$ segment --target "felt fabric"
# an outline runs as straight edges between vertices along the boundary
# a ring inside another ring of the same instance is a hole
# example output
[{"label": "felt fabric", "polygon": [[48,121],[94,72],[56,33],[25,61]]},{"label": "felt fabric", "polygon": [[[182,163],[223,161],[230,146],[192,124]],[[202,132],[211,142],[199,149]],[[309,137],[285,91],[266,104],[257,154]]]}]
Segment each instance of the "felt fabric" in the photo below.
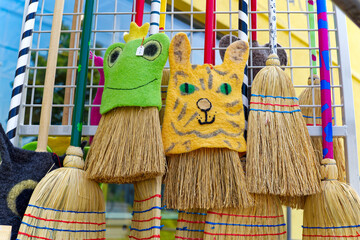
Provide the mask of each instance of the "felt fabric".
[{"label": "felt fabric", "polygon": [[13,146],[7,137],[1,125],[0,126],[0,156],[1,160],[0,171],[0,225],[12,225],[12,240],[16,239],[17,233],[23,216],[32,193],[37,183],[45,176],[48,171],[59,167],[59,165],[62,160],[54,154],[45,152],[35,152],[21,149]]},{"label": "felt fabric", "polygon": [[[251,52],[252,56],[251,59],[252,63],[251,66],[259,67],[262,66],[262,67],[266,66],[266,61],[268,57],[270,54],[269,43],[268,43],[263,46],[259,45],[260,44],[256,41],[252,41],[252,47],[254,48]],[[230,44],[230,38],[232,43],[241,39],[235,36],[225,35],[220,39],[219,46],[221,48],[227,48]],[[282,47],[280,44],[277,44],[278,47],[277,52],[278,56],[280,60],[280,65],[282,66],[286,66],[287,64],[287,55],[285,50],[283,49],[278,49]],[[261,69],[262,68],[253,68],[253,76],[252,74],[253,80],[257,74]],[[219,52],[222,59],[223,61],[225,53],[226,49],[221,49]],[[255,49],[260,47],[263,48],[267,48],[265,49]]]},{"label": "felt fabric", "polygon": [[230,45],[226,52],[223,64],[214,66],[208,64],[200,65],[191,65],[190,60],[191,46],[185,33],[178,33],[172,40],[169,51],[170,75],[162,133],[163,141],[166,154],[179,154],[189,152],[201,148],[226,148],[241,152],[246,152],[246,143],[243,136],[245,125],[244,120],[241,90],[243,80],[244,70],[248,57],[249,51],[247,42],[242,41],[238,41]]},{"label": "felt fabric", "polygon": [[[105,53],[104,62],[105,84],[100,110],[101,114],[105,113],[116,107],[130,106],[147,107],[158,107],[160,110],[162,105],[161,98],[161,87],[162,71],[167,60],[168,55],[169,41],[168,37],[162,33],[155,34],[145,39],[145,35],[140,35],[135,32],[134,28],[130,28],[130,31],[127,43],[116,43],[110,46]],[[142,46],[143,48],[143,55],[139,56],[136,55],[137,49]]]}]

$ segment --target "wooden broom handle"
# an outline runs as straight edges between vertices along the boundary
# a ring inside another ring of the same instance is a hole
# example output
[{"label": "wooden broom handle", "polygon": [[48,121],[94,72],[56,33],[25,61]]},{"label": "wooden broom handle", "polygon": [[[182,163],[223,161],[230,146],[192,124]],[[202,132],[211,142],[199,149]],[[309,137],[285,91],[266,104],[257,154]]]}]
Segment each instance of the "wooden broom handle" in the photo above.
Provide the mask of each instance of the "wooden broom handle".
[{"label": "wooden broom handle", "polygon": [[44,87],[41,112],[38,141],[36,152],[46,152],[48,137],[49,127],[51,120],[51,111],[52,107],[54,86],[56,69],[61,28],[63,12],[64,4],[64,0],[56,0],[54,10],[52,25],[50,41],[49,48],[46,71]]},{"label": "wooden broom handle", "polygon": [[[80,6],[79,4],[79,0],[75,0],[73,13],[77,15],[73,16],[71,30],[80,30],[81,26],[81,15],[78,15],[82,10],[83,2],[83,0],[80,0]],[[70,43],[69,47],[72,49],[73,48],[77,48],[80,37],[80,33],[78,33],[72,32],[70,38]],[[69,123],[70,107],[66,106],[63,108],[62,125],[68,125]],[[75,80],[76,78],[76,69],[67,69],[66,80],[66,86],[72,85],[71,84],[71,82],[73,75]],[[67,66],[72,68],[74,61],[74,57],[76,63],[77,55],[77,51],[73,50],[70,50],[69,53],[68,58],[68,62]],[[71,88],[65,88],[64,103],[66,105],[70,103],[71,92]],[[72,97],[74,94],[73,92]]]}]

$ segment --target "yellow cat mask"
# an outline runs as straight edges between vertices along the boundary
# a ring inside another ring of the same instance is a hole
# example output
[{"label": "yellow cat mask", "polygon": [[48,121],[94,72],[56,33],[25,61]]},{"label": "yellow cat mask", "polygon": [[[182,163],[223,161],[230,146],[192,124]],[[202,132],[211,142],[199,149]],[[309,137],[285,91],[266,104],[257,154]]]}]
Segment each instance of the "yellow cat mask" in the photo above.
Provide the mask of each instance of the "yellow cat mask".
[{"label": "yellow cat mask", "polygon": [[179,33],[174,36],[171,42],[169,53],[170,71],[170,79],[167,93],[165,115],[162,130],[163,141],[166,154],[179,154],[189,152],[201,148],[226,148],[241,152],[246,152],[246,143],[243,136],[245,125],[241,91],[243,80],[244,70],[248,57],[249,51],[247,42],[242,41],[238,41],[231,44],[226,51],[224,61],[221,65],[213,66],[208,64],[200,65],[191,65],[190,61],[191,45],[185,33]]}]

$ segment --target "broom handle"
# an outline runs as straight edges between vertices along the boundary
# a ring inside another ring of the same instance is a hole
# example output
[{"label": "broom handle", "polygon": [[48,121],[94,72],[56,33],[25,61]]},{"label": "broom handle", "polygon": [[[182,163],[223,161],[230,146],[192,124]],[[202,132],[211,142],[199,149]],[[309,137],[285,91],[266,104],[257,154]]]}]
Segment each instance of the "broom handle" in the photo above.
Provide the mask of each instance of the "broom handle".
[{"label": "broom handle", "polygon": [[[69,48],[72,49],[77,47],[80,38],[80,34],[75,32],[72,32],[70,36],[70,41]],[[79,15],[74,15],[72,21],[72,25],[71,30],[79,30],[81,26],[81,16]],[[63,108],[62,125],[68,125],[69,121],[70,107],[67,106]],[[73,50],[70,50],[68,56],[68,67],[72,67],[74,62],[76,62],[77,56],[77,51]],[[67,68],[66,79],[66,84],[67,86],[71,85],[73,76],[75,75],[76,77],[76,70],[74,69],[69,68],[68,70]],[[71,95],[73,96],[72,92],[73,93],[71,88],[65,88],[64,103],[66,105],[70,104],[70,99]],[[79,5],[79,0],[75,0],[73,14],[81,13],[81,12],[83,4],[83,0],[80,0],[80,4]]]},{"label": "broom handle", "polygon": [[270,54],[277,54],[277,35],[276,16],[276,0],[269,0],[268,5],[269,3],[269,36],[270,50]]},{"label": "broom handle", "polygon": [[159,32],[159,28],[160,12],[160,7],[161,3],[160,0],[151,0],[151,5],[150,22],[150,30],[149,35],[152,35]]},{"label": "broom handle", "polygon": [[310,32],[310,47],[312,48],[311,51],[311,64],[312,68],[311,70],[312,74],[317,74],[317,67],[316,69],[317,63],[317,55],[315,47],[316,47],[315,32],[315,14],[313,13],[315,9],[313,0],[308,0],[307,7],[308,5],[308,11],[312,13],[309,13],[308,17]]},{"label": "broom handle", "polygon": [[[242,40],[248,42],[248,0],[239,0],[239,21],[238,19],[239,36],[240,40]],[[242,89],[242,98],[244,107],[245,123],[245,129],[247,129],[248,119],[249,98],[248,89],[249,82],[248,75],[248,66],[246,63],[246,66],[244,70],[244,75]]]},{"label": "broom handle", "polygon": [[144,9],[145,0],[136,0],[136,9],[135,22],[138,26],[142,26],[143,19]]},{"label": "broom handle", "polygon": [[214,0],[207,0],[206,3],[206,10],[205,29],[205,37],[204,60],[204,64],[212,64],[212,56],[213,36],[214,13]]},{"label": "broom handle", "polygon": [[318,31],[319,44],[320,66],[320,70],[321,100],[322,128],[323,150],[323,158],[327,158],[334,159],[333,148],[333,143],[332,120],[332,111],[331,92],[330,71],[329,50],[328,23],[327,19],[327,15],[326,0],[317,0]]},{"label": "broom handle", "polygon": [[160,12],[162,12],[162,14],[160,14],[160,19],[159,28],[160,30],[164,30],[165,29],[166,17],[166,13],[165,15],[167,4],[167,0],[161,0],[161,3]]},{"label": "broom handle", "polygon": [[70,141],[71,146],[80,147],[81,145],[81,140],[82,126],[84,106],[85,100],[88,69],[90,43],[90,39],[92,23],[94,0],[86,0],[82,34],[81,38],[80,59],[78,70],[80,74],[77,74],[76,85],[73,114],[72,122],[71,143]]},{"label": "broom handle", "polygon": [[[258,29],[257,28],[257,15],[256,13],[252,13],[251,16],[251,28],[254,30]],[[252,12],[256,12],[257,10],[257,0],[251,0],[251,10]],[[256,31],[252,31],[252,41],[257,41],[257,33]]]},{"label": "broom handle", "polygon": [[[213,31],[213,35],[212,50],[212,60],[211,62],[214,66],[215,64],[215,50],[214,50],[216,46],[216,31]],[[216,0],[214,0],[214,10],[213,25],[213,29],[217,28],[216,27],[216,13],[215,15],[216,9]]]},{"label": "broom handle", "polygon": [[53,98],[54,86],[58,53],[60,36],[64,5],[64,0],[56,0],[54,8],[49,48],[46,70],[44,86],[42,102],[40,121],[38,140],[36,152],[46,152],[47,150],[48,135],[50,122],[51,122],[51,113]]}]

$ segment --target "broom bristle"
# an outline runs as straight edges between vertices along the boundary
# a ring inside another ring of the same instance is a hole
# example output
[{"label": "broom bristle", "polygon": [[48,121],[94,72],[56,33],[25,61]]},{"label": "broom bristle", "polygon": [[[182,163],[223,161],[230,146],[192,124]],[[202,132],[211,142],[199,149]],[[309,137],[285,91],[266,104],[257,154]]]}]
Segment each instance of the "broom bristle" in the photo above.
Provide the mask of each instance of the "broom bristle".
[{"label": "broom bristle", "polygon": [[271,239],[286,240],[286,226],[282,207],[278,197],[277,196],[261,195],[255,195],[254,198],[255,203],[254,207],[243,209],[233,209],[209,210],[207,213],[204,235],[204,239],[209,240],[217,239],[218,240],[251,240],[255,239],[260,240],[267,240]]},{"label": "broom bristle", "polygon": [[[320,80],[318,76],[314,74],[313,79],[313,85],[318,86],[313,88],[307,88],[301,93],[299,97],[299,101],[300,105],[316,105],[320,106],[321,105]],[[339,174],[339,178],[338,180],[342,182],[346,182],[346,177],[345,156],[343,138],[337,137],[333,139],[334,145],[334,156],[336,160]],[[300,107],[304,117],[306,124],[311,126],[314,125],[314,107]],[[318,161],[321,162],[322,158],[322,137],[311,137],[313,147],[315,151]],[[315,124],[321,127],[321,108],[316,106],[315,111]],[[311,79],[309,79],[307,84],[311,85]]]},{"label": "broom bristle", "polygon": [[250,108],[248,135],[246,170],[247,181],[250,192],[258,194],[271,194],[289,197],[309,195],[314,194],[320,191],[320,177],[318,167],[319,163],[316,158],[305,122],[302,116],[292,83],[288,75],[271,60],[274,56],[272,54],[267,62],[267,67],[263,68],[257,75],[252,86],[252,94]]},{"label": "broom bristle", "polygon": [[332,159],[324,159],[322,162],[322,175],[325,176],[322,182],[322,192],[318,194],[307,197],[304,213],[303,239],[309,240],[314,239],[322,239],[326,240],[339,239],[360,239],[360,199],[356,192],[348,185],[337,180],[337,169],[335,161]]},{"label": "broom bristle", "polygon": [[142,181],[163,175],[165,171],[165,159],[161,135],[158,109],[155,107],[142,108],[138,107],[121,107],[113,109],[109,112],[104,114],[101,119],[86,161],[86,171],[89,178],[99,182],[110,183],[131,183],[137,181]]},{"label": "broom bristle", "polygon": [[188,209],[204,209],[230,207],[247,207],[251,206],[252,198],[248,192],[241,163],[237,152],[228,149],[206,148],[202,148],[197,150],[181,154],[168,156],[168,171],[165,177],[164,203],[168,208],[185,210]]},{"label": "broom bristle", "polygon": [[204,229],[206,217],[206,210],[194,209],[190,209],[192,210],[184,211],[180,211],[179,210],[176,230],[175,239],[185,239],[198,240],[202,240],[204,235]]},{"label": "broom bristle", "polygon": [[21,224],[17,239],[25,240],[26,239],[105,239],[105,205],[102,191],[97,183],[88,179],[84,170],[82,170],[83,166],[82,153],[80,148],[75,148],[70,146],[67,151],[67,155],[64,161],[64,167],[53,171],[47,174],[39,183],[36,187],[33,193]]},{"label": "broom bristle", "polygon": [[130,230],[129,239],[160,239],[160,235],[161,205],[161,176],[150,180],[141,181],[134,183],[134,188],[135,192],[134,197],[133,212],[133,216]]}]

